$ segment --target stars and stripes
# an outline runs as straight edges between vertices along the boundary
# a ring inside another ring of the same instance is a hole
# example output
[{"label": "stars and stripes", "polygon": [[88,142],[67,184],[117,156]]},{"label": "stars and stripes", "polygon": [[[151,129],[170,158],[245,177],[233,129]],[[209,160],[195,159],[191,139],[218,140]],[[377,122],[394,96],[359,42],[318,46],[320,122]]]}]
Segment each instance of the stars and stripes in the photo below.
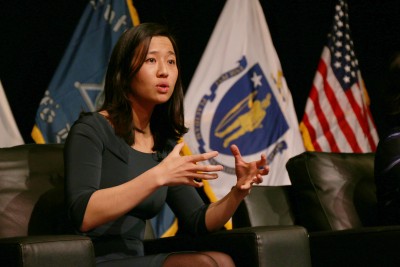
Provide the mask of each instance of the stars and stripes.
[{"label": "stars and stripes", "polygon": [[354,49],[349,23],[348,6],[345,1],[341,0],[337,2],[332,30],[328,36],[327,46],[324,47],[309,97],[306,104],[305,113],[300,127],[303,135],[303,139],[307,150],[333,152],[353,152],[362,153],[375,151],[378,141],[378,137],[371,113],[369,109],[369,98],[363,82]]}]

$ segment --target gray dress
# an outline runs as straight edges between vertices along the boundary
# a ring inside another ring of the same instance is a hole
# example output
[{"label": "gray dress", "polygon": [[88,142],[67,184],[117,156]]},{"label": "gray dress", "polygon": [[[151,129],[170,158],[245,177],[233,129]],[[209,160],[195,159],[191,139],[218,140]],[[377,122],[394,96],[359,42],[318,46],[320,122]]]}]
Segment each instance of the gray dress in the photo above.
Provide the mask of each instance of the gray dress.
[{"label": "gray dress", "polygon": [[[101,115],[97,113],[87,113],[77,120],[70,130],[65,147],[65,165],[67,205],[69,217],[76,229],[80,227],[89,200],[93,192],[100,189],[111,187],[124,183],[136,177],[147,170],[157,165],[165,155],[158,155],[154,153],[144,153],[134,150],[121,138],[115,135],[110,123]],[[168,254],[150,255],[144,255],[143,245],[142,241],[144,237],[145,221],[157,215],[166,202],[174,212],[180,223],[180,228],[191,234],[202,234],[207,232],[205,225],[205,212],[207,208],[195,189],[189,186],[179,186],[167,187],[161,187],[128,213],[116,220],[105,224],[85,233],[79,233],[89,236],[93,241],[98,266],[161,266]]]}]

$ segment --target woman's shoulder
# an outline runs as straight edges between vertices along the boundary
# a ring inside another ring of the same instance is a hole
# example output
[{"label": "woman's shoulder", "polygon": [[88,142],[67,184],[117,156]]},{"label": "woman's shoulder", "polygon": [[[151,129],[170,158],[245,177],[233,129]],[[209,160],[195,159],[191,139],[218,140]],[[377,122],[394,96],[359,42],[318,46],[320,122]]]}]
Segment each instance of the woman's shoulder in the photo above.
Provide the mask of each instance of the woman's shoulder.
[{"label": "woman's shoulder", "polygon": [[74,137],[85,137],[84,140],[89,140],[94,143],[102,147],[110,150],[119,155],[122,153],[123,157],[126,157],[128,145],[124,141],[124,140],[116,135],[114,130],[109,121],[102,115],[97,112],[85,112],[87,113],[82,113],[78,119],[73,125],[68,135],[68,139],[74,139]]},{"label": "woman's shoulder", "polygon": [[86,112],[80,114],[79,118],[76,120],[72,126],[69,134],[79,133],[92,136],[93,135],[97,136],[103,139],[106,137],[110,137],[115,136],[114,130],[111,125],[104,116],[96,112]]},{"label": "woman's shoulder", "polygon": [[[115,147],[120,147],[121,150],[125,150],[125,147],[130,148],[130,147],[121,137],[117,136],[111,123],[106,119],[106,114],[97,112],[84,112],[86,113],[81,113],[80,117],[77,119],[71,128],[69,135],[76,136],[77,134],[82,136],[82,135],[87,137],[87,139],[93,140],[97,140],[105,146],[111,149]],[[172,150],[177,143],[177,141],[172,138],[168,138],[165,142],[162,150],[158,152],[158,156],[161,159],[165,158]]]},{"label": "woman's shoulder", "polygon": [[96,128],[101,129],[101,128],[106,129],[112,129],[111,125],[104,116],[100,114],[97,112],[83,112],[85,113],[81,113],[79,117],[75,122],[73,126],[80,125],[85,125]]}]

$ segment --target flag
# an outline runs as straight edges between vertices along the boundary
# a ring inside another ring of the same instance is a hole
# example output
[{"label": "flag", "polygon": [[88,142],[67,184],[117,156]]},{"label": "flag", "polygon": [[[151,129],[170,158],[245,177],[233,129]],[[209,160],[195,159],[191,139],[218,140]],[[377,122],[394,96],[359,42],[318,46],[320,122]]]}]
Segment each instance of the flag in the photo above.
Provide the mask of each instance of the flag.
[{"label": "flag", "polygon": [[68,134],[70,127],[82,111],[94,111],[101,100],[104,80],[109,58],[113,48],[122,33],[128,28],[139,23],[139,19],[131,1],[106,0],[102,1],[89,1],[79,22],[63,57],[40,103],[36,116],[36,122],[32,132],[32,136],[36,143],[64,143]]},{"label": "flag", "polygon": [[2,84],[0,80],[0,147],[9,147],[24,144],[24,141],[21,136],[11,110],[6,96]]},{"label": "flag", "polygon": [[349,25],[348,6],[345,1],[341,0],[336,4],[333,25],[326,45],[323,49],[311,91],[305,107],[305,112],[300,127],[306,149],[312,151],[365,153],[376,150],[378,139],[376,128],[369,107],[369,98],[361,74],[355,53]]},{"label": "flag", "polygon": [[215,27],[199,64],[191,81],[185,96],[185,116],[186,124],[190,130],[183,138],[193,154],[201,153],[213,150],[219,151],[218,157],[207,162],[213,164],[220,164],[225,167],[216,180],[211,180],[206,183],[205,190],[207,194],[212,201],[220,199],[230,191],[231,187],[236,184],[236,179],[234,167],[234,159],[230,151],[230,144],[236,144],[239,148],[243,157],[247,161],[259,160],[261,153],[266,153],[271,172],[264,178],[263,185],[286,185],[291,183],[284,165],[289,158],[304,151],[296,115],[291,94],[286,83],[277,54],[274,47],[262,8],[258,0],[228,0],[225,5]]},{"label": "flag", "polygon": [[[64,143],[66,139],[71,126],[82,111],[95,111],[101,103],[105,76],[109,59],[113,49],[121,34],[127,29],[140,23],[137,12],[133,5],[131,0],[122,1],[114,0],[105,0],[101,1],[89,1],[62,59],[39,106],[36,116],[36,123],[32,131],[32,136],[36,143]],[[151,220],[154,232],[157,237],[174,235],[176,231],[175,216],[166,204],[158,216]]]}]

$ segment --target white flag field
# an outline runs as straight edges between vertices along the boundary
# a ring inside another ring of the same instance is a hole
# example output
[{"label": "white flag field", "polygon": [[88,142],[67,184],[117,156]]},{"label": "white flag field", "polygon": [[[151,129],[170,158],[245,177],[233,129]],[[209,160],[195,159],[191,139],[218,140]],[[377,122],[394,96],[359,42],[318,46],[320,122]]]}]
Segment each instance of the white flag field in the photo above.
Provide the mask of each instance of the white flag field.
[{"label": "white flag field", "polygon": [[9,147],[24,144],[24,141],[19,131],[11,110],[6,96],[2,84],[0,80],[0,147]]},{"label": "white flag field", "polygon": [[193,154],[201,153],[213,150],[219,151],[219,155],[209,163],[223,165],[224,169],[216,180],[208,181],[206,191],[209,197],[219,199],[223,197],[236,183],[236,177],[234,171],[234,159],[230,151],[230,145],[236,144],[239,148],[243,157],[246,161],[258,160],[261,153],[266,153],[270,167],[270,174],[264,177],[263,185],[275,186],[280,185],[289,185],[290,181],[285,166],[288,159],[304,151],[304,146],[299,130],[299,126],[290,91],[286,83],[279,59],[275,50],[261,5],[258,0],[228,0],[225,5],[190,84],[185,97],[185,118],[189,131],[183,139]]}]

